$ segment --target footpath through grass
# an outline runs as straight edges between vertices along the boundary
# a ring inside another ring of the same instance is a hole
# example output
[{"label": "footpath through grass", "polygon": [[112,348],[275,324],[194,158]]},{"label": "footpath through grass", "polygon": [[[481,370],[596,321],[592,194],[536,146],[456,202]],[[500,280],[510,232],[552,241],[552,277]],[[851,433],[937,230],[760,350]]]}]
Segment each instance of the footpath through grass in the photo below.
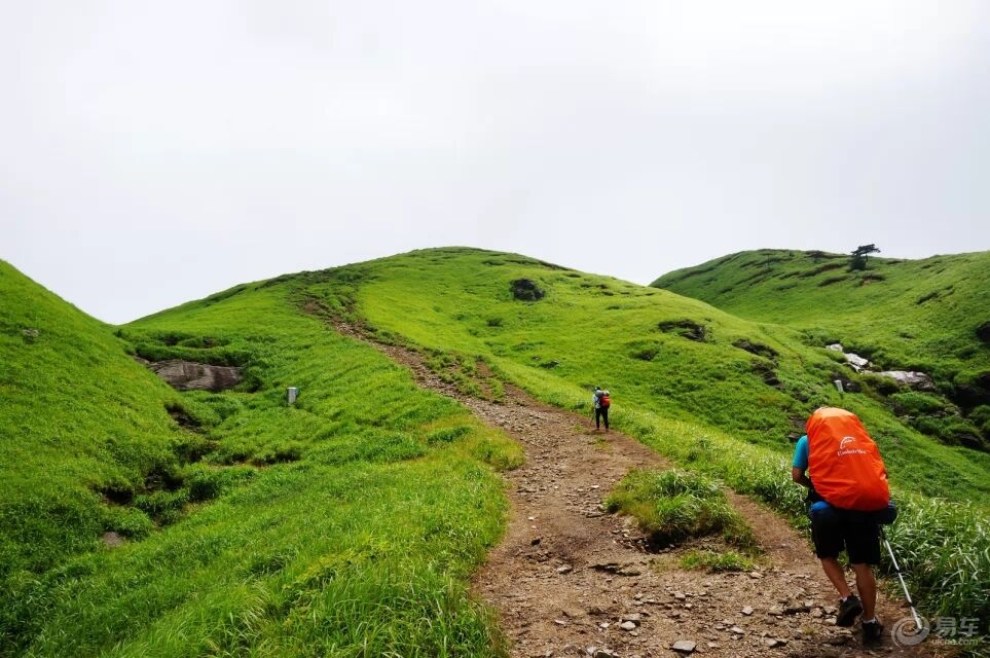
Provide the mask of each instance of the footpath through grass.
[{"label": "footpath through grass", "polygon": [[[859,415],[881,447],[901,509],[901,518],[888,534],[911,578],[911,584],[926,613],[980,618],[984,634],[990,621],[990,494],[990,455],[940,444],[900,422],[873,393],[839,395],[832,382],[841,366],[820,346],[806,344],[804,335],[786,328],[743,321],[697,301],[512,255],[461,249],[444,249],[412,253],[351,268],[347,303],[340,301],[340,288],[314,281],[306,290],[365,317],[383,338],[397,337],[453,357],[450,362],[484,360],[499,373],[544,401],[565,408],[588,411],[591,388],[598,383],[613,391],[612,424],[689,468],[717,477],[737,491],[755,496],[803,524],[803,490],[790,481],[788,433],[800,433],[808,413],[821,404],[846,407]],[[542,300],[524,302],[512,298],[512,285],[521,278],[533,281],[546,293]]]}]

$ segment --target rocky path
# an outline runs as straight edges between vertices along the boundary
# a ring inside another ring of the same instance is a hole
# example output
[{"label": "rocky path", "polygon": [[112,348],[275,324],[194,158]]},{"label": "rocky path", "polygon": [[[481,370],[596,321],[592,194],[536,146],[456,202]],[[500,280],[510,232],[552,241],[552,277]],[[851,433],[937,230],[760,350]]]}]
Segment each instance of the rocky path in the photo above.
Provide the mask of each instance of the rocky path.
[{"label": "rocky path", "polygon": [[[908,614],[900,600],[881,597],[880,614],[889,629],[883,645],[867,651],[853,630],[834,627],[836,597],[804,538],[771,512],[747,498],[730,493],[730,499],[754,530],[763,553],[758,568],[749,573],[709,573],[681,570],[677,560],[688,545],[651,554],[631,520],[604,512],[602,502],[608,491],[632,468],[665,468],[669,465],[653,451],[617,432],[596,433],[591,419],[542,404],[518,389],[506,386],[505,398],[497,403],[462,395],[426,368],[418,354],[395,346],[376,345],[394,359],[410,367],[420,385],[456,398],[486,423],[501,428],[525,447],[526,463],[506,475],[513,510],[506,535],[474,580],[475,593],[497,610],[514,658],[565,656],[638,658],[695,654],[714,657],[922,656],[922,650],[895,646],[888,634],[892,624]],[[356,329],[338,326],[338,330],[360,336]]]}]

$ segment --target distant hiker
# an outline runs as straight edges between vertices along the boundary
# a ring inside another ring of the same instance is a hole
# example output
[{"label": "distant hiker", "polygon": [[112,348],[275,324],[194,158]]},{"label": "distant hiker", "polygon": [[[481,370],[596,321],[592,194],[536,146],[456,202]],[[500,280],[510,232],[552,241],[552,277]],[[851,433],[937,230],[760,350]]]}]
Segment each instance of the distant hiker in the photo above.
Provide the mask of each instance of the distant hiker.
[{"label": "distant hiker", "polygon": [[596,430],[599,430],[602,421],[604,422],[605,430],[607,433],[609,429],[608,413],[610,405],[610,398],[609,391],[596,386],[593,395],[593,402]]},{"label": "distant hiker", "polygon": [[[840,595],[840,605],[836,620],[838,626],[850,627],[861,613],[864,644],[878,644],[881,640],[883,628],[875,613],[877,587],[872,567],[880,562],[880,533],[878,514],[889,509],[890,497],[886,471],[877,447],[856,415],[844,409],[821,407],[810,416],[806,425],[807,434],[797,440],[792,465],[792,477],[795,482],[808,488],[807,500],[815,550],[825,573]],[[846,551],[855,577],[858,596],[852,593],[837,558],[842,550]]]}]

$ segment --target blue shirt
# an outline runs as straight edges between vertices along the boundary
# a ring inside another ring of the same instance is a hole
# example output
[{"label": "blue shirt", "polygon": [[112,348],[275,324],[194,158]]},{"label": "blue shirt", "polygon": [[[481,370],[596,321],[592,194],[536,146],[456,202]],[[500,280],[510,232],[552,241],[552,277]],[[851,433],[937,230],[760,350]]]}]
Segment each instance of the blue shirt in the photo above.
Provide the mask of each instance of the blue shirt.
[{"label": "blue shirt", "polygon": [[807,470],[808,466],[809,450],[807,435],[803,435],[796,443],[792,464],[792,467],[801,469],[803,471]]},{"label": "blue shirt", "polygon": [[[792,467],[807,471],[809,463],[809,448],[807,435],[804,435],[797,441],[792,462]],[[811,511],[817,511],[829,508],[827,501],[819,500],[812,503],[810,507]],[[816,493],[811,495],[817,497]]]}]

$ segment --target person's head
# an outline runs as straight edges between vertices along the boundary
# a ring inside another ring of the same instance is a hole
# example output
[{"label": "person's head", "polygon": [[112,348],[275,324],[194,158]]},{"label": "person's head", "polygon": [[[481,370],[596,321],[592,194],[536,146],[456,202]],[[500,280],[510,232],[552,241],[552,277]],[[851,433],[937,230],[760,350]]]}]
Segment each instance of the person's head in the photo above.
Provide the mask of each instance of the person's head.
[{"label": "person's head", "polygon": [[596,385],[594,390],[597,392],[601,391],[602,390],[600,386]]}]

